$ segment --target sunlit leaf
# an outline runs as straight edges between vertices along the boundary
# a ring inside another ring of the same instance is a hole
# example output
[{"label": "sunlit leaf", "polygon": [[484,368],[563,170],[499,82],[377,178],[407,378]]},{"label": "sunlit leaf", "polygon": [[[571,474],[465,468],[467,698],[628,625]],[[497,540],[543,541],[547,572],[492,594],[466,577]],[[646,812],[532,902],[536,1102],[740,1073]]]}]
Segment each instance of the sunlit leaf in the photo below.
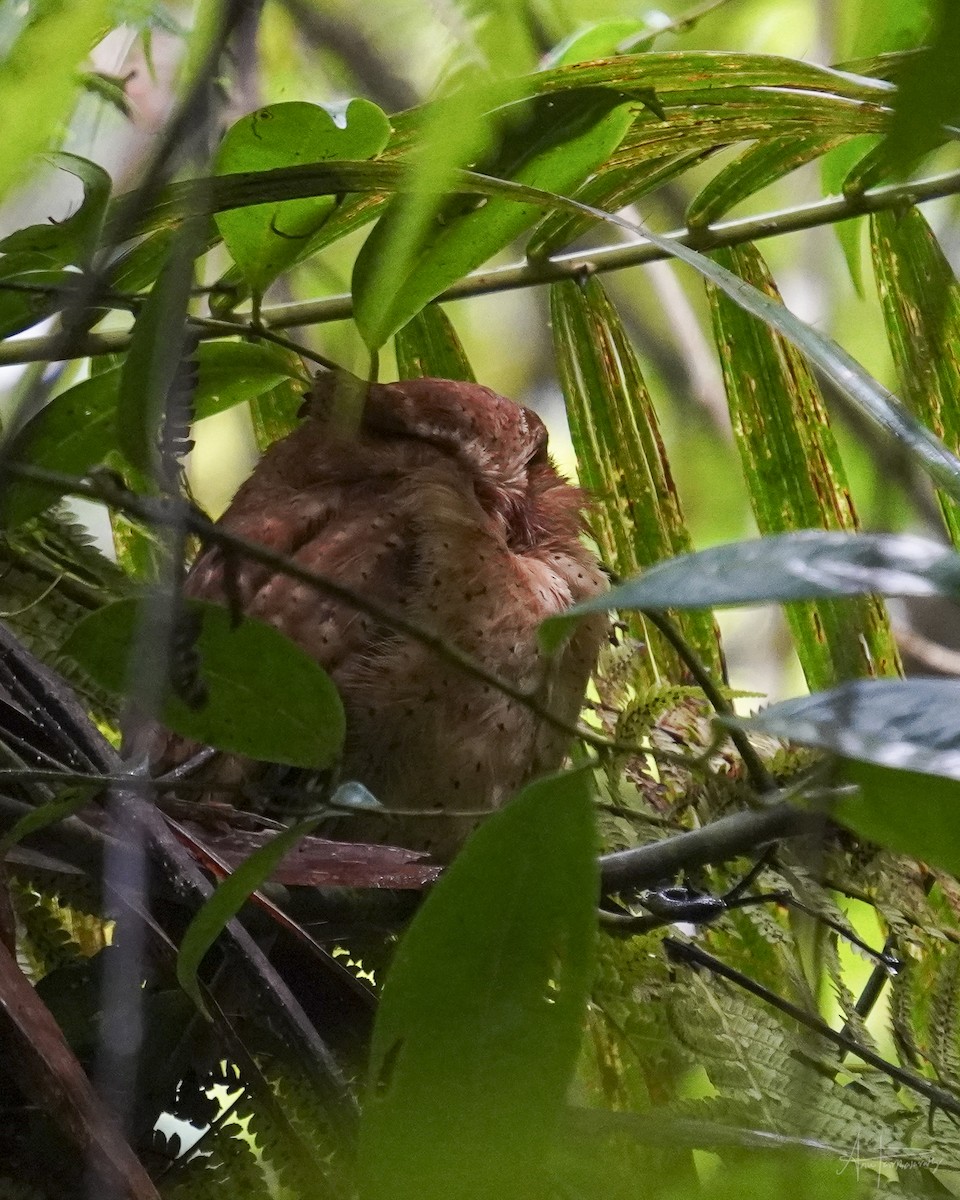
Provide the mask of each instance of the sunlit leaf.
[{"label": "sunlit leaf", "polygon": [[[871,235],[874,265],[889,340],[905,397],[913,412],[941,438],[952,451],[960,451],[960,410],[956,401],[960,394],[960,284],[926,220],[914,206],[899,212],[876,213],[871,220]],[[944,518],[954,545],[960,545],[960,510],[956,501],[941,491],[938,495]]]},{"label": "sunlit leaf", "polygon": [[[552,286],[551,315],[560,377],[583,484],[593,499],[591,521],[604,560],[620,575],[629,575],[660,560],[688,551],[692,545],[660,433],[658,420],[635,355],[619,317],[598,280],[591,278],[581,285],[569,280]],[[720,671],[721,657],[712,617],[708,615],[682,619],[684,635],[707,662]],[[678,681],[685,676],[673,649],[651,628],[641,634],[652,645],[654,659],[664,677]]]},{"label": "sunlit leaf", "polygon": [[7,137],[3,154],[0,158],[0,198],[20,181],[34,155],[46,149],[72,106],[79,85],[73,69],[82,63],[98,38],[108,29],[113,6],[110,0],[65,0],[61,4],[31,5],[24,27],[0,65],[0,110],[11,119],[16,115],[16,137]]},{"label": "sunlit leaf", "polygon": [[[716,336],[735,437],[743,465],[744,478],[759,531],[763,535],[810,528],[856,531],[857,519],[843,467],[820,391],[804,357],[788,342],[713,287],[709,290]],[[858,674],[888,674],[896,671],[897,653],[882,606],[873,598],[839,606],[828,601],[787,608],[787,617],[808,685],[817,689]],[[746,245],[715,252],[717,261],[777,301],[779,296],[762,258],[753,246]]]},{"label": "sunlit leaf", "polygon": [[[383,111],[367,100],[353,99],[339,119],[320,106],[302,101],[291,101],[267,106],[238,120],[225,135],[215,158],[216,173],[224,175],[340,159],[371,159],[385,147],[391,129]],[[334,210],[336,200],[330,195],[281,203],[253,206],[218,214],[216,221],[222,237],[254,292],[259,295],[278,274],[300,257],[307,241]]]},{"label": "sunlit leaf", "polygon": [[447,315],[439,305],[431,304],[424,308],[395,334],[395,346],[398,379],[435,378],[476,382],[476,378],[457,335]]},{"label": "sunlit leaf", "polygon": [[[479,202],[458,200],[448,203],[420,232],[397,288],[384,286],[383,261],[391,253],[397,232],[410,219],[402,201],[394,201],[366,241],[356,261],[353,279],[355,318],[368,345],[374,350],[454,281],[487,260],[532,224],[541,211],[540,204],[529,205],[489,197]],[[497,152],[481,164],[485,173],[566,195],[614,151],[630,124],[633,114],[622,92],[600,88],[531,102],[521,113],[507,113],[512,122],[501,130]]]}]

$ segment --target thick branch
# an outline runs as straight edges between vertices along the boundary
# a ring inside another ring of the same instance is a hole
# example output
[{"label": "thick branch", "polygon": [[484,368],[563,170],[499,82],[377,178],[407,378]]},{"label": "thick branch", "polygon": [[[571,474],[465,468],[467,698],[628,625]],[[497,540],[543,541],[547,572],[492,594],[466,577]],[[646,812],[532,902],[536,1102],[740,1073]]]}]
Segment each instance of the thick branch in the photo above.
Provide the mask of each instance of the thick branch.
[{"label": "thick branch", "polygon": [[649,888],[672,878],[681,870],[691,870],[713,863],[720,863],[751,852],[781,838],[821,834],[826,823],[823,815],[782,803],[763,811],[744,811],[720,818],[705,827],[636,848],[603,855],[600,860],[601,882],[604,891],[613,892],[629,888]]}]

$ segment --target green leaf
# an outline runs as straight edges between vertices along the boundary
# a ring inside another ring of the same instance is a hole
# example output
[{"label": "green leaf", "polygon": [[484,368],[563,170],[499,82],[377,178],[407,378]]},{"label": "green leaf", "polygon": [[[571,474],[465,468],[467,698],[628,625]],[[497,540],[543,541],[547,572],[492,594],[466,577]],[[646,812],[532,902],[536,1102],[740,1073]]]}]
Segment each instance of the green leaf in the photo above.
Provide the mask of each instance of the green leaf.
[{"label": "green leaf", "polygon": [[[599,281],[592,277],[582,285],[567,280],[551,287],[551,315],[559,372],[582,482],[593,498],[591,521],[604,560],[620,575],[630,575],[651,564],[689,550],[692,545],[660,433],[658,420],[637,360],[618,315]],[[719,644],[711,615],[699,615],[681,620],[683,633],[699,655],[722,675]],[[662,675],[677,682],[686,677],[673,649],[655,629],[636,630],[652,646],[650,684]]]},{"label": "green leaf", "polygon": [[858,534],[836,531],[802,530],[714,547],[657,564],[637,577],[576,606],[570,613],[583,613],[608,609],[651,609],[724,607],[877,594],[892,596],[946,596],[960,599],[960,555],[940,543],[908,534]]},{"label": "green leaf", "polygon": [[[960,284],[925,218],[913,206],[901,212],[880,212],[871,219],[871,239],[875,273],[889,341],[906,401],[916,416],[937,433],[954,453],[960,452],[960,410],[956,401],[960,394]],[[937,495],[953,545],[960,546],[960,506],[942,490]]]},{"label": "green leaf", "polygon": [[737,205],[765,187],[837,146],[846,139],[840,134],[814,134],[799,137],[795,130],[750,147],[722,169],[696,195],[687,207],[686,220],[689,229],[703,229],[718,220]]},{"label": "green leaf", "polygon": [[653,31],[643,20],[609,20],[594,23],[579,29],[561,42],[550,51],[545,66],[555,68],[623,53],[623,46],[634,42]]},{"label": "green leaf", "polygon": [[[812,528],[855,531],[858,524],[843,466],[820,391],[805,358],[782,337],[715,288],[708,289],[734,434],[757,527],[762,535]],[[874,598],[840,606],[829,602],[788,607],[786,615],[808,686],[815,690],[857,674],[888,674],[897,669],[897,654],[883,606]],[[716,260],[771,298],[780,299],[763,259],[753,246],[746,245],[716,252]]]},{"label": "green leaf", "polygon": [[[838,195],[846,191],[847,177],[863,159],[865,155],[877,145],[877,137],[868,135],[851,138],[827,153],[821,161],[821,179],[825,195]],[[831,227],[841,247],[854,288],[859,296],[864,295],[861,246],[862,220],[857,218],[832,223]]]},{"label": "green leaf", "polygon": [[[390,127],[387,117],[374,103],[356,98],[349,103],[340,121],[319,105],[298,101],[273,104],[239,119],[226,134],[215,157],[215,173],[223,175],[339,159],[367,159],[379,154],[389,139]],[[219,214],[215,220],[225,243],[255,294],[260,295],[275,278],[301,256],[307,242],[337,207],[333,196],[320,196],[282,203],[258,205]]]},{"label": "green leaf", "polygon": [[203,959],[230,920],[234,918],[252,894],[268,881],[283,857],[304,837],[313,831],[323,817],[319,816],[288,827],[250,855],[224,879],[195,915],[184,933],[177,956],[176,971],[178,982],[203,1015],[211,1019],[204,1002],[198,972]]},{"label": "green leaf", "polygon": [[439,305],[431,304],[424,308],[395,334],[395,346],[398,379],[435,378],[476,382],[476,378],[457,335],[448,317]]},{"label": "green leaf", "polygon": [[198,376],[193,399],[196,421],[220,413],[237,404],[265,395],[285,381],[292,380],[302,385],[309,382],[301,359],[295,353],[267,343],[249,343],[229,341],[211,341],[200,344],[196,353]]},{"label": "green leaf", "polygon": [[954,0],[935,0],[933,34],[929,50],[906,64],[900,76],[893,120],[885,146],[885,157],[893,174],[905,175],[925,153],[952,136],[943,126],[956,125],[960,118],[960,87],[957,80],[956,65],[960,57],[960,9]]},{"label": "green leaf", "polygon": [[250,399],[250,412],[256,444],[262,453],[274,442],[288,435],[299,423],[304,401],[304,390],[302,385],[289,380],[283,380],[278,385]]},{"label": "green leaf", "polygon": [[22,180],[34,155],[46,149],[73,105],[78,86],[75,70],[84,60],[99,37],[109,30],[113,6],[110,0],[61,0],[61,2],[30,6],[28,19],[0,66],[0,111],[16,122],[16,136],[6,138],[4,152],[0,159],[0,198]]},{"label": "green leaf", "polygon": [[61,153],[51,156],[51,161],[62,170],[80,179],[83,185],[83,200],[78,210],[65,220],[30,226],[11,233],[0,242],[0,251],[6,254],[27,252],[42,255],[55,266],[85,266],[100,237],[112,185],[110,175],[98,164],[72,154]]},{"label": "green leaf", "polygon": [[25,262],[35,263],[36,259],[31,255],[28,260],[18,257],[0,261],[0,339],[27,329],[69,305],[73,292],[81,277],[77,272],[51,269],[32,269],[16,271],[18,265]]},{"label": "green leaf", "polygon": [[370,1074],[360,1140],[361,1195],[367,1200],[486,1200],[496,1196],[531,1197],[544,1195],[543,1165],[556,1134],[578,1051],[592,973],[598,883],[590,795],[590,770],[581,770],[535,782],[481,826],[430,894],[399,946],[386,980],[373,1037]]},{"label": "green leaf", "polygon": [[[16,444],[16,460],[38,467],[80,476],[105,459],[113,444],[122,368],[111,368],[60,393],[24,428]],[[198,377],[194,397],[195,416],[198,420],[222,411],[232,405],[261,396],[291,377],[301,380],[302,364],[297,356],[273,346],[225,341],[202,342],[197,351]],[[13,528],[57,502],[57,494],[50,489],[19,481],[4,492],[4,516],[8,528]]]},{"label": "green leaf", "polygon": [[960,878],[960,780],[923,772],[892,768],[846,758],[838,764],[837,781],[857,785],[855,795],[839,795],[830,807],[830,815],[850,827],[861,837],[946,870]]},{"label": "green leaf", "polygon": [[[411,317],[455,281],[499,251],[532,224],[542,209],[539,203],[524,204],[497,198],[468,202],[457,200],[444,206],[420,231],[415,245],[405,250],[397,287],[384,287],[384,265],[396,251],[394,244],[410,219],[402,198],[392,202],[357,256],[353,279],[355,318],[367,345],[375,351]],[[599,88],[528,102],[521,111],[503,115],[498,150],[482,164],[481,172],[563,195],[573,190],[614,151],[632,122],[632,108],[619,90]]]},{"label": "green leaf", "polygon": [[97,784],[90,787],[69,788],[56,798],[26,813],[18,819],[0,841],[0,858],[5,860],[12,847],[31,835],[60,821],[89,804],[97,788]]},{"label": "green leaf", "polygon": [[[574,198],[579,202],[607,211],[615,211],[637,202],[645,196],[703,161],[710,151],[697,146],[680,154],[664,155],[660,147],[656,147],[648,159],[639,154],[633,156],[629,166],[606,166],[574,192]],[[597,219],[589,215],[558,210],[550,213],[537,223],[529,239],[526,252],[529,259],[536,260],[553,255],[596,226]],[[712,140],[700,138],[702,143]],[[618,163],[622,155],[617,152]]]},{"label": "green leaf", "polygon": [[[26,425],[16,441],[15,456],[18,461],[44,469],[82,476],[103,459],[111,445],[120,375],[119,368],[86,379],[60,394]],[[5,525],[12,529],[56,503],[59,497],[54,490],[19,480],[6,490],[2,499]]]},{"label": "green leaf", "polygon": [[[203,708],[191,708],[168,690],[157,717],[175,733],[222,750],[245,755],[255,759],[314,769],[328,768],[340,754],[346,719],[334,684],[318,664],[278,630],[260,621],[244,617],[235,627],[228,609],[211,603],[190,601],[187,610],[196,614],[202,627],[195,645],[200,661],[199,672],[209,694]],[[76,660],[103,688],[122,695],[129,687],[135,671],[155,671],[158,678],[166,676],[166,663],[150,660],[150,653],[163,654],[163,648],[152,645],[143,627],[143,608],[136,599],[116,601],[83,619],[63,645],[63,652]]]}]

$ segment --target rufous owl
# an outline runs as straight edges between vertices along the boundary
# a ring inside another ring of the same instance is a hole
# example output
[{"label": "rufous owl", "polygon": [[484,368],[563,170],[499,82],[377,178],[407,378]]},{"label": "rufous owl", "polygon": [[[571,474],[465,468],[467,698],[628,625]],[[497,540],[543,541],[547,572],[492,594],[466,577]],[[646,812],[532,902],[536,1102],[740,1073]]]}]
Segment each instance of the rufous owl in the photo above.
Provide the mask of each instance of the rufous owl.
[{"label": "rufous owl", "polygon": [[[289,556],[300,564],[390,608],[464,651],[497,677],[531,693],[566,723],[575,722],[607,623],[603,616],[583,620],[560,652],[548,658],[537,644],[538,623],[607,587],[594,555],[582,542],[584,495],[561,477],[547,454],[547,431],[537,415],[482,386],[433,378],[368,385],[358,430],[347,432],[336,418],[335,389],[353,378],[333,372],[317,380],[297,430],[269,448],[220,521],[223,528]],[[491,685],[442,660],[429,647],[300,582],[212,545],[199,556],[184,584],[187,596],[233,604],[280,629],[329,671],[343,698],[348,728],[339,778],[363,783],[393,816],[365,814],[337,819],[332,835],[352,841],[385,842],[428,851],[440,860],[449,860],[484,814],[499,807],[528,780],[560,765],[569,738]],[[236,788],[264,775],[263,765],[222,754],[200,776],[217,798],[237,803]],[[158,768],[181,761],[195,748],[168,734],[155,747]]]}]

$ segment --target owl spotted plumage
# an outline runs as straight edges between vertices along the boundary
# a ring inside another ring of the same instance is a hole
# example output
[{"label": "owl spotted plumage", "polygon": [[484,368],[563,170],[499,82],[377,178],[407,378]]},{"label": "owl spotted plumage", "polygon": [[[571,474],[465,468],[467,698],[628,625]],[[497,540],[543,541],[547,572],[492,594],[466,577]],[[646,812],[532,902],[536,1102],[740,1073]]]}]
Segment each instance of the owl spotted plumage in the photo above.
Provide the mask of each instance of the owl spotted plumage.
[{"label": "owl spotted plumage", "polygon": [[[581,543],[583,496],[560,476],[547,455],[547,432],[536,414],[476,384],[430,379],[368,386],[358,431],[345,433],[335,419],[333,397],[344,376],[330,375],[318,380],[299,428],[269,449],[221,519],[222,528],[289,556],[301,565],[387,607],[465,652],[497,677],[537,696],[566,722],[575,721],[607,622],[600,616],[582,622],[564,649],[550,659],[540,651],[536,634],[539,621],[606,587],[593,554]],[[348,725],[340,778],[361,781],[393,815],[343,818],[335,834],[353,841],[385,841],[430,851],[442,860],[453,854],[480,817],[444,813],[486,813],[500,806],[528,779],[559,766],[568,739],[524,706],[439,657],[432,649],[339,600],[254,562],[212,546],[199,556],[186,581],[186,595],[235,605],[282,630],[330,673],[342,695]],[[203,770],[212,797],[238,802],[228,791],[265,776],[262,764],[223,754]],[[183,760],[193,747],[167,734],[153,748],[158,770]],[[404,817],[403,810],[438,814]]]}]

